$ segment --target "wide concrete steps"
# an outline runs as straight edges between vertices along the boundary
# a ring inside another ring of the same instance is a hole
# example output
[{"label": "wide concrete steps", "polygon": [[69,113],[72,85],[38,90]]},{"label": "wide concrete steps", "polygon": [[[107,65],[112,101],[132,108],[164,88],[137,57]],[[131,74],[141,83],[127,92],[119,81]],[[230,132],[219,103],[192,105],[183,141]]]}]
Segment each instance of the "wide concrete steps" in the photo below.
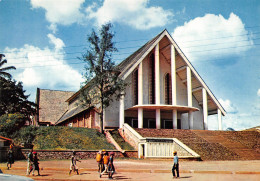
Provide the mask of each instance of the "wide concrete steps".
[{"label": "wide concrete steps", "polygon": [[229,131],[219,131],[197,130],[184,130],[162,129],[134,129],[144,137],[160,137],[177,138],[196,152],[201,156],[202,160],[260,160],[259,143],[260,133],[255,131],[237,131],[233,132]]},{"label": "wide concrete steps", "polygon": [[[253,143],[257,144],[257,139],[255,140],[254,138],[247,136],[253,133],[247,132],[242,132],[222,131],[213,131],[197,130],[193,130],[193,132],[207,141],[211,143],[218,143],[220,144],[229,150],[238,155],[239,159],[244,160],[256,160],[260,159],[260,154],[256,150],[252,149],[252,145]],[[249,145],[251,145],[251,149],[250,147]],[[254,133],[258,134],[257,132]]]}]

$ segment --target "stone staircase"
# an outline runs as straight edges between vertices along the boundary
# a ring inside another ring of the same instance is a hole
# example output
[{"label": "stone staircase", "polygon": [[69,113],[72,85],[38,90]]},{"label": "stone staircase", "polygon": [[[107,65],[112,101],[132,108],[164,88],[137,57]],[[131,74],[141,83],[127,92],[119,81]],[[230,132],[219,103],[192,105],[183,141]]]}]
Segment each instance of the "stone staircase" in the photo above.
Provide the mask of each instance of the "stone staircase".
[{"label": "stone staircase", "polygon": [[237,131],[233,132],[229,131],[219,131],[197,130],[184,130],[162,129],[135,129],[138,133],[144,137],[156,137],[173,138],[177,138],[196,152],[201,156],[202,160],[260,160],[259,149],[259,139],[260,133],[255,131]]},{"label": "stone staircase", "polygon": [[260,153],[253,147],[257,147],[257,144],[259,144],[259,133],[252,131],[241,131],[237,132],[229,131],[213,131],[197,130],[192,131],[207,141],[211,143],[218,143],[220,144],[229,150],[238,155],[238,158],[242,160],[259,160],[260,158]]}]

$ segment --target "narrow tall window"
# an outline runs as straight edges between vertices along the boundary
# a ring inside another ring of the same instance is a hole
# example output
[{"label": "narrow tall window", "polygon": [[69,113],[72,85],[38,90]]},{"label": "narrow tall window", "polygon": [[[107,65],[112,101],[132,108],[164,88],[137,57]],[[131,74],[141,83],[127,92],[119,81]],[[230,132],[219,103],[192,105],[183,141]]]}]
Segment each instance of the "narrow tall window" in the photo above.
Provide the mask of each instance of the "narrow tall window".
[{"label": "narrow tall window", "polygon": [[133,95],[134,105],[138,105],[138,69],[134,71],[133,76]]},{"label": "narrow tall window", "polygon": [[149,58],[149,103],[151,104],[155,104],[155,58],[154,54],[151,54]]},{"label": "narrow tall window", "polygon": [[172,103],[172,97],[171,90],[172,92],[171,85],[171,77],[169,73],[168,72],[165,76],[164,82],[165,80],[164,86],[165,84],[165,90],[164,88],[165,92],[165,104],[167,104],[171,105]]}]

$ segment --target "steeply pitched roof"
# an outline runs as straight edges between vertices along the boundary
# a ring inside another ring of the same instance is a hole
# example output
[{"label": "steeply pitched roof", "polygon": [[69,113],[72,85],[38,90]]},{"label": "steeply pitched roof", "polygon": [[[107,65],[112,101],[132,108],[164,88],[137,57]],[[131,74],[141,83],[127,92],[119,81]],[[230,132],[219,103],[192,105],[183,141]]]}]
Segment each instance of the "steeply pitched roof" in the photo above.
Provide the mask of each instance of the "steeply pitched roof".
[{"label": "steeply pitched roof", "polygon": [[38,89],[37,94],[37,98],[36,104],[38,104],[39,108],[39,123],[44,122],[48,122],[52,124],[56,124],[55,123],[67,109],[68,107],[67,103],[65,101],[75,93],[76,92],[68,91],[49,90],[45,89]]},{"label": "steeply pitched roof", "polygon": [[55,124],[56,125],[57,125],[70,118],[88,109],[90,107],[84,107],[80,105],[76,107],[75,107],[70,110],[67,110],[60,118]]},{"label": "steeply pitched roof", "polygon": [[136,61],[140,59],[142,56],[153,44],[163,33],[163,32],[167,30],[164,30],[155,37],[149,41],[144,45],[128,57],[123,61],[117,65],[117,67],[121,72],[126,71],[135,63],[136,63]]},{"label": "steeply pitched roof", "polygon": [[[131,55],[119,64],[118,63],[117,67],[121,73],[120,74],[121,78],[126,78],[138,65],[150,52],[156,45],[157,44],[165,37],[169,40],[169,43],[173,45],[175,47],[176,51],[185,63],[186,66],[189,66],[192,72],[196,78],[203,88],[205,88],[208,93],[209,97],[211,98],[222,113],[225,116],[226,112],[214,95],[204,81],[200,76],[193,66],[174,40],[173,39],[167,30],[165,29],[160,33]],[[74,94],[69,100],[74,99],[76,98],[80,91],[80,90]]]}]

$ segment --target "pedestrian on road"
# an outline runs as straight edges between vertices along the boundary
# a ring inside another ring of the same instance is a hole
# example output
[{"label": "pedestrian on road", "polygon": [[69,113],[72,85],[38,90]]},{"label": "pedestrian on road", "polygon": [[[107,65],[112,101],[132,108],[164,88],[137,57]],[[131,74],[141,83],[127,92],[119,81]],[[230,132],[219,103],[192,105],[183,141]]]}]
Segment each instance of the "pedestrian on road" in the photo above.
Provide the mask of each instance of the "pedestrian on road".
[{"label": "pedestrian on road", "polygon": [[103,154],[101,150],[97,153],[96,158],[96,160],[98,164],[98,172],[101,173],[102,172],[104,167],[103,162]]},{"label": "pedestrian on road", "polygon": [[39,165],[39,161],[38,163],[39,160],[37,156],[37,152],[33,152],[34,157],[33,158],[33,169],[32,174],[34,177],[34,173],[36,169],[38,172],[38,176],[40,176]]},{"label": "pedestrian on road", "polygon": [[27,175],[26,173],[27,176],[30,175],[31,170],[32,172],[33,162],[33,150],[32,148],[28,154],[27,162],[28,160],[27,169]]},{"label": "pedestrian on road", "polygon": [[177,155],[177,151],[175,151],[173,152],[174,156],[173,162],[174,161],[172,169],[173,178],[175,178],[175,170],[176,170],[177,176],[176,178],[179,178],[179,160]]},{"label": "pedestrian on road", "polygon": [[76,153],[77,152],[73,151],[73,154],[71,158],[71,161],[69,174],[70,176],[72,169],[75,173],[76,170],[77,174],[78,175],[79,175],[78,168],[76,164],[77,161],[82,162],[76,158]]},{"label": "pedestrian on road", "polygon": [[7,155],[8,158],[6,159],[8,160],[7,163],[7,169],[9,170],[10,167],[11,169],[11,166],[14,162],[13,152],[11,148],[10,148]]},{"label": "pedestrian on road", "polygon": [[107,152],[104,153],[103,161],[105,168],[103,172],[101,173],[100,174],[100,179],[102,175],[106,173],[107,173],[108,169],[109,157]]},{"label": "pedestrian on road", "polygon": [[112,179],[113,173],[114,175],[115,169],[113,163],[114,156],[114,152],[111,152],[110,154],[108,166],[109,179]]}]

